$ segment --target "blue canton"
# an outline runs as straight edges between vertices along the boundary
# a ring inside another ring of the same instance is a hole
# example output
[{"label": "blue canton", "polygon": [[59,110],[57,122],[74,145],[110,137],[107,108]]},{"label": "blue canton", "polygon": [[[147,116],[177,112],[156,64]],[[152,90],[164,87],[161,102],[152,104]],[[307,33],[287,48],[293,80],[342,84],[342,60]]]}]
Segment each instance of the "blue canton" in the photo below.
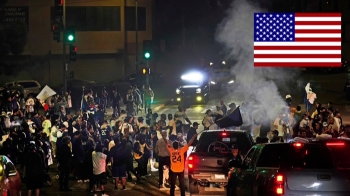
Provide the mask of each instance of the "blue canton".
[{"label": "blue canton", "polygon": [[254,13],[254,42],[291,42],[295,41],[295,15],[292,13]]}]

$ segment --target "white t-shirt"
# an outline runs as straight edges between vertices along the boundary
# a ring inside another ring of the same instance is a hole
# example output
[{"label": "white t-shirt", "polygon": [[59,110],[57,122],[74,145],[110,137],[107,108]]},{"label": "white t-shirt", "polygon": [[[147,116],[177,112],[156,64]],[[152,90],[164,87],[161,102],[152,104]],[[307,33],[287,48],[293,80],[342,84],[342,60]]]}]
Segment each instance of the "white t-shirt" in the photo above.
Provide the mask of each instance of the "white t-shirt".
[{"label": "white t-shirt", "polygon": [[93,171],[94,176],[95,175],[98,175],[106,171],[106,163],[107,155],[104,154],[100,152],[93,151],[92,154]]},{"label": "white t-shirt", "polygon": [[128,128],[127,127],[129,128],[129,133],[133,133],[134,132],[133,129],[132,125],[128,123],[124,123],[119,127],[119,131],[120,129],[122,133],[124,136],[124,128]]},{"label": "white t-shirt", "polygon": [[186,120],[187,117],[188,119],[186,112],[182,112],[178,111],[174,113],[176,114],[174,115],[178,115],[179,119],[181,120],[183,125],[189,124]]},{"label": "white t-shirt", "polygon": [[278,135],[278,136],[283,137],[284,136],[283,125],[280,123],[281,119],[282,118],[277,117],[274,122],[274,126],[276,127],[279,134]]}]

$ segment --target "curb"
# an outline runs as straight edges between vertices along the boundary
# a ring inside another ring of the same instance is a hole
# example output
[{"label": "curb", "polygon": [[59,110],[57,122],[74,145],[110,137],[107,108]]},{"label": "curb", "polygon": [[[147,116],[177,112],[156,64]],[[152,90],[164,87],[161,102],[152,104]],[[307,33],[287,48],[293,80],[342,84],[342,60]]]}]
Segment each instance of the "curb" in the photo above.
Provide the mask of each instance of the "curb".
[{"label": "curb", "polygon": [[153,112],[156,112],[160,110],[165,107],[165,106],[170,104],[173,100],[171,100],[173,99],[169,100],[162,104],[158,106],[153,109]]}]

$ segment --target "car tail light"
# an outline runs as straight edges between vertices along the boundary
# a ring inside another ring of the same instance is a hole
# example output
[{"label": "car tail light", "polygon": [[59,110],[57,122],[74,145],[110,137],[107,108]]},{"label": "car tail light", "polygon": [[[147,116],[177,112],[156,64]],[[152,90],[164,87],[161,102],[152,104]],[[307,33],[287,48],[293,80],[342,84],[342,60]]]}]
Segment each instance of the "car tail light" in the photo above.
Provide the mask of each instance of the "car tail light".
[{"label": "car tail light", "polygon": [[293,143],[293,146],[296,147],[302,147],[304,145],[301,143]]},{"label": "car tail light", "polygon": [[197,157],[193,155],[190,155],[188,158],[188,168],[189,170],[193,170],[197,162]]},{"label": "car tail light", "polygon": [[283,195],[284,193],[284,176],[281,174],[277,174],[275,177],[275,185],[274,190],[275,194],[279,195]]},{"label": "car tail light", "polygon": [[326,143],[326,146],[343,146],[346,144],[342,143],[337,142],[333,143]]},{"label": "car tail light", "polygon": [[222,132],[221,135],[223,136],[227,136],[228,135],[227,132]]}]

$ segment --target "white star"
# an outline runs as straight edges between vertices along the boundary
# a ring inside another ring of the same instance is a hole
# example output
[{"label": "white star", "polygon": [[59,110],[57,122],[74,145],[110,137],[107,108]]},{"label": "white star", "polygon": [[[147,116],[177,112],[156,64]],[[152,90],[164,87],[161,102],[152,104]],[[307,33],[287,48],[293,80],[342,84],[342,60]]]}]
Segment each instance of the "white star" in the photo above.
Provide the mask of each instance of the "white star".
[{"label": "white star", "polygon": [[256,17],[259,17],[259,14],[256,14]]},{"label": "white star", "polygon": [[273,26],[276,26],[276,23],[274,23]]},{"label": "white star", "polygon": [[292,19],[291,21],[290,19],[290,23],[293,23]]},{"label": "white star", "polygon": [[276,23],[279,23],[279,20],[277,20]]},{"label": "white star", "polygon": [[279,32],[275,33],[278,35],[279,35]]},{"label": "white star", "polygon": [[256,38],[257,42],[259,39],[260,38]]},{"label": "white star", "polygon": [[284,31],[282,30],[284,29],[280,29],[280,32]]},{"label": "white star", "polygon": [[279,38],[276,38],[277,41],[279,41]]},{"label": "white star", "polygon": [[291,15],[290,13],[290,17],[293,17],[292,13]]},{"label": "white star", "polygon": [[293,29],[293,26],[290,26],[290,29]]},{"label": "white star", "polygon": [[275,16],[273,19],[274,20],[276,20]]},{"label": "white star", "polygon": [[283,16],[284,17],[286,17],[285,13]]},{"label": "white star", "polygon": [[263,28],[264,29],[266,29],[265,25]]},{"label": "white star", "polygon": [[289,26],[288,22],[286,25],[287,26]]},{"label": "white star", "polygon": [[273,35],[273,37],[276,37],[276,35]]},{"label": "white star", "polygon": [[290,32],[290,35],[293,35],[293,32]]},{"label": "white star", "polygon": [[283,36],[284,35],[280,35],[281,39]]},{"label": "white star", "polygon": [[263,38],[264,42],[266,39],[267,38]]},{"label": "white star", "polygon": [[265,13],[263,16],[264,17],[266,17]]},{"label": "white star", "polygon": [[286,37],[289,37],[289,35],[286,35]]},{"label": "white star", "polygon": [[262,32],[264,30],[261,29],[258,31]]},{"label": "white star", "polygon": [[263,20],[264,19],[260,17],[259,20]]},{"label": "white star", "polygon": [[271,14],[268,16],[272,17],[274,15]]},{"label": "white star", "polygon": [[259,26],[256,26],[256,29],[259,29]]},{"label": "white star", "polygon": [[283,40],[286,40],[286,38],[283,38]]},{"label": "white star", "polygon": [[256,23],[259,23],[259,20],[257,20]]},{"label": "white star", "polygon": [[290,40],[293,40],[293,38],[290,38]]},{"label": "white star", "polygon": [[258,25],[262,26],[264,24],[261,23]]},{"label": "white star", "polygon": [[270,42],[272,39],[273,38],[270,38]]},{"label": "white star", "polygon": [[266,20],[269,20],[269,18],[266,18]]},{"label": "white star", "polygon": [[259,37],[264,37],[261,35],[259,35]]},{"label": "white star", "polygon": [[266,37],[269,37],[269,35],[266,35]]},{"label": "white star", "polygon": [[276,29],[279,29],[279,26],[276,26]]},{"label": "white star", "polygon": [[268,32],[269,32],[269,29],[265,30]]},{"label": "white star", "polygon": [[262,34],[265,35],[267,33],[265,32]]},{"label": "white star", "polygon": [[269,23],[265,24],[268,26],[269,26]]},{"label": "white star", "polygon": [[273,32],[276,32],[276,29],[274,29]]},{"label": "white star", "polygon": [[275,15],[278,17],[279,17],[279,14]]},{"label": "white star", "polygon": [[289,18],[286,18],[286,20],[289,20]]},{"label": "white star", "polygon": [[282,24],[284,23],[280,23],[280,26],[284,25]]},{"label": "white star", "polygon": [[274,21],[270,20],[268,21],[271,23]]},{"label": "white star", "polygon": [[286,23],[285,19],[284,21],[283,19],[283,23]]},{"label": "white star", "polygon": [[266,23],[265,19],[263,22],[264,23]]},{"label": "white star", "polygon": [[258,35],[259,35],[259,32],[255,33]]},{"label": "white star", "polygon": [[286,26],[283,26],[283,29],[286,29]]},{"label": "white star", "polygon": [[270,29],[274,28],[271,26],[270,26],[269,25]]},{"label": "white star", "polygon": [[289,32],[289,29],[286,29],[287,32]]},{"label": "white star", "polygon": [[281,20],[283,20],[282,16],[280,19]]}]

